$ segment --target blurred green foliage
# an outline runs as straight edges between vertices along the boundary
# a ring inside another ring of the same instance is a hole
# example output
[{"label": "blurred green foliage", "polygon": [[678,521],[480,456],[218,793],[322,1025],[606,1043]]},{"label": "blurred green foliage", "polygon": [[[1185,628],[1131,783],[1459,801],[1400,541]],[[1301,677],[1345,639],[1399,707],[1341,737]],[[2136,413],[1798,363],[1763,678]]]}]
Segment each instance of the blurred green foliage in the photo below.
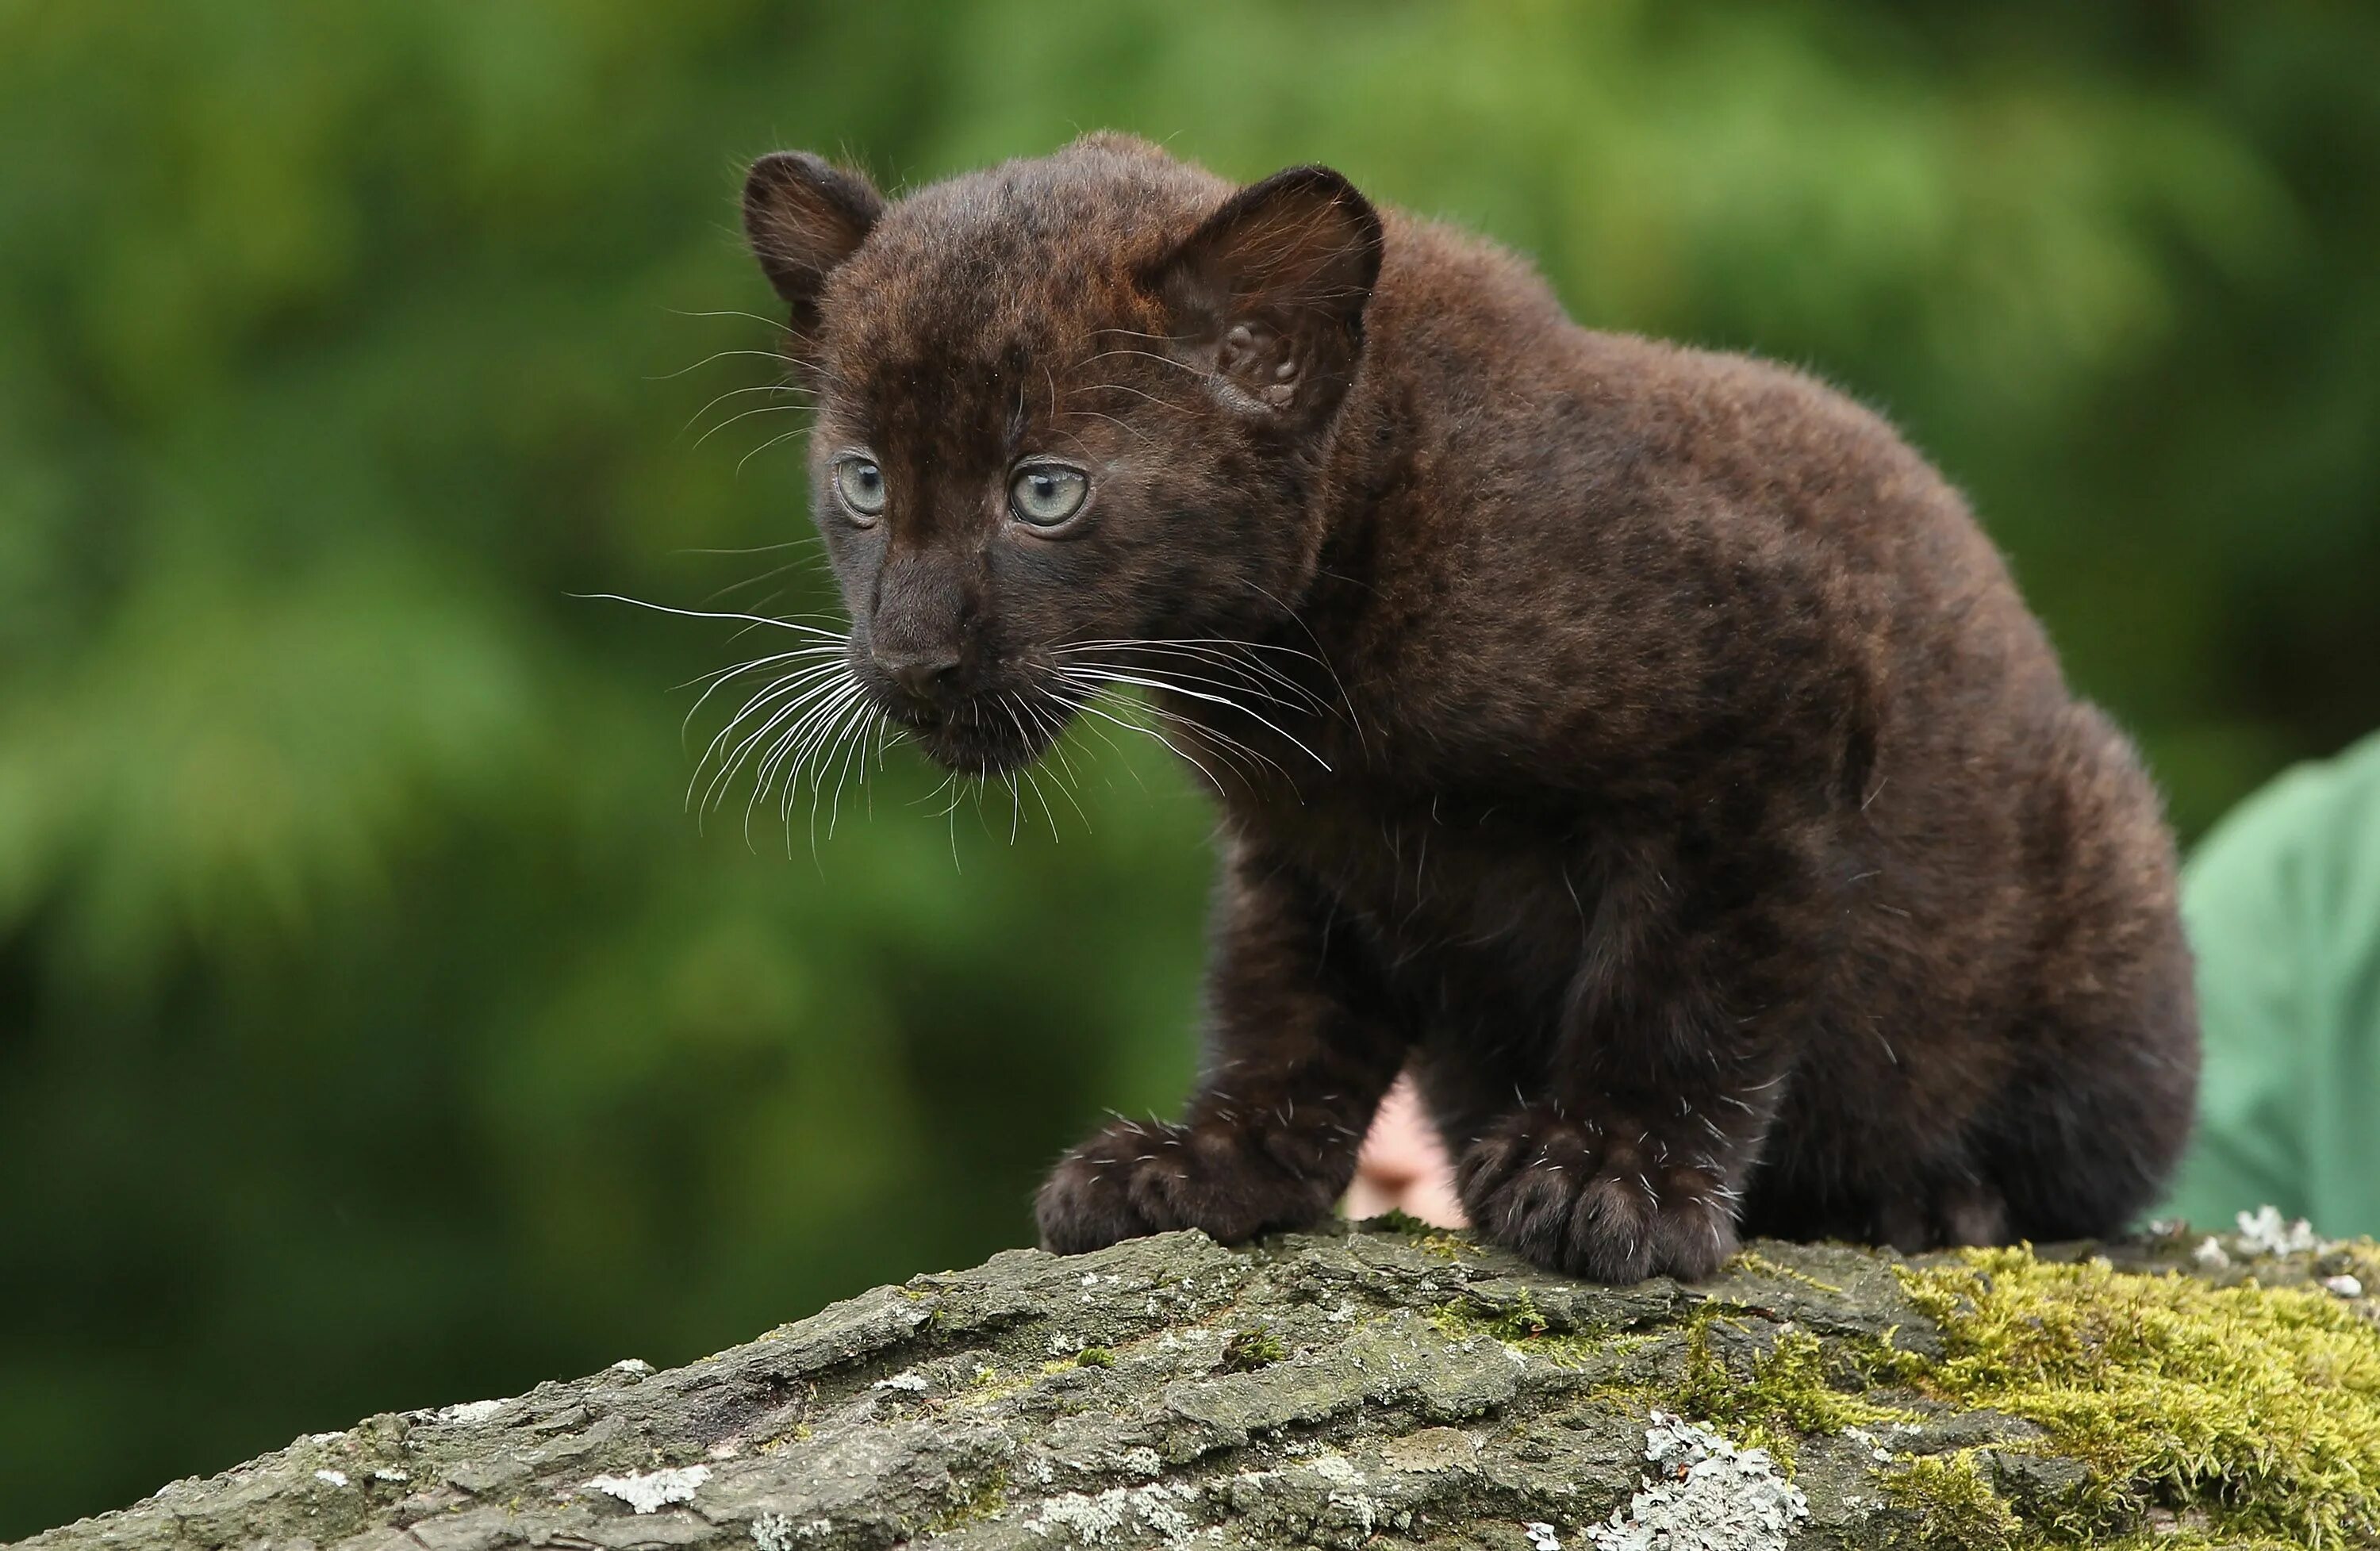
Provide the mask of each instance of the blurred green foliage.
[{"label": "blurred green foliage", "polygon": [[778,5],[754,0],[0,0],[0,1537],[91,1510],[366,1412],[499,1394],[630,1354],[679,1361],[857,1288],[1022,1242],[1039,1167],[1107,1104],[1166,1105],[1190,1069],[1206,817],[1164,759],[1082,745],[1084,818],[932,814],[932,780],[901,757],[820,842],[682,814],[684,679],[732,660],[727,630],[573,599],[575,591],[789,610],[828,607],[801,535],[800,450],[779,415],[698,431],[754,401],[712,395],[771,380],[766,292],[737,248],[732,200],[744,158],[781,144],[843,151],[898,186],[1119,126],[1242,176],[1323,159],[1382,199],[1477,225],[1537,256],[1583,321],[1764,352],[1810,366],[1894,415],[1973,495],[2085,687],[2139,732],[2189,833],[2275,768],[2380,721],[2380,17],[2353,5],[1415,4]]}]

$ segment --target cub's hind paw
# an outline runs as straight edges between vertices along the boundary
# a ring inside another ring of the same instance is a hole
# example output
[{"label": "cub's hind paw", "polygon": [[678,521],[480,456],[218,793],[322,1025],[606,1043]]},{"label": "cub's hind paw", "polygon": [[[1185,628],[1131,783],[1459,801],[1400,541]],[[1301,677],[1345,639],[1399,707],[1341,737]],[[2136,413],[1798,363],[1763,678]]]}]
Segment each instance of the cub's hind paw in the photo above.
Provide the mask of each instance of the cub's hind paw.
[{"label": "cub's hind paw", "polygon": [[1331,1181],[1295,1173],[1270,1157],[1257,1137],[1223,1126],[1174,1126],[1119,1121],[1103,1130],[1062,1160],[1038,1194],[1036,1213],[1041,1245],[1061,1254],[1088,1252],[1128,1238],[1195,1227],[1223,1242],[1236,1242],[1271,1229],[1303,1226],[1327,1214],[1338,1192]]},{"label": "cub's hind paw", "polygon": [[1714,1275],[1739,1245],[1725,1181],[1702,1159],[1675,1163],[1661,1144],[1631,1126],[1572,1121],[1545,1107],[1531,1107],[1501,1120],[1466,1151],[1456,1170],[1459,1194],[1476,1230],[1548,1269],[1606,1283],[1632,1283],[1658,1274],[1692,1281]]}]

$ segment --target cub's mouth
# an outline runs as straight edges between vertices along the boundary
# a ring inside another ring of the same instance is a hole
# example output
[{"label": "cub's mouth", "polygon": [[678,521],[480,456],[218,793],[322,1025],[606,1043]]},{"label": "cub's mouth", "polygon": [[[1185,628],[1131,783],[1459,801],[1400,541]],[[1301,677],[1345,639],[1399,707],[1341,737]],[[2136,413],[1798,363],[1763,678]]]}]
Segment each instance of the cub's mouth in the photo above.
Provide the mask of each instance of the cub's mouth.
[{"label": "cub's mouth", "polygon": [[1002,704],[977,701],[946,708],[921,707],[912,704],[880,703],[880,709],[934,762],[963,776],[988,777],[1005,775],[1033,763],[1045,753],[1062,729],[1062,720],[1046,709],[1034,715]]}]

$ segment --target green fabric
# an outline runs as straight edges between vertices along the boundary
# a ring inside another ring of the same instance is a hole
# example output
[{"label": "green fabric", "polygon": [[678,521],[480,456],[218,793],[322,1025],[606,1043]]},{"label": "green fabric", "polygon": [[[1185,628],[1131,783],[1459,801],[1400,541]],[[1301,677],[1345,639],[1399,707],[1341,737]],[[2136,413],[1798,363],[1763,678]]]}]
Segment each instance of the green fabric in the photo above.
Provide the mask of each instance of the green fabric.
[{"label": "green fabric", "polygon": [[2329,1235],[2380,1234],[2380,733],[2330,760],[2293,769],[2250,798],[2209,835],[2186,866],[2182,905],[2197,962],[2205,1047],[2199,1126],[2167,1210],[2204,1227],[2228,1229],[2236,1212],[2269,1202]]}]

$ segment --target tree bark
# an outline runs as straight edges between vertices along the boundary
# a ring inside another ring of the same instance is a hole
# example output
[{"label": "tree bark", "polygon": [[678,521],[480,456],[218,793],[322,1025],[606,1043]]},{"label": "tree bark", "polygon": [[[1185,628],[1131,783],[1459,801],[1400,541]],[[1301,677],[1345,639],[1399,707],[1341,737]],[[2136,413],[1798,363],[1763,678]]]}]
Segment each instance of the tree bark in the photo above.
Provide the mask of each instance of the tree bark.
[{"label": "tree bark", "polygon": [[[512,1546],[870,1551],[911,1542],[970,1551],[1094,1545],[1476,1546],[1524,1551],[1611,1547],[2010,1544],[2059,1533],[2060,1503],[2084,1472],[2033,1424],[1929,1395],[1922,1373],[1944,1358],[1945,1330],[1920,1310],[1890,1253],[1759,1242],[1707,1285],[1586,1286],[1545,1274],[1465,1238],[1384,1219],[1226,1248],[1194,1231],[1136,1241],[1078,1258],[1006,1252],[979,1267],[878,1289],[721,1354],[664,1373],[633,1363],[512,1399],[379,1416],[21,1544],[38,1551],[487,1551]],[[2321,1282],[2320,1253],[2254,1261],[2236,1238],[2223,1268],[2177,1232],[2122,1244],[2042,1251],[2043,1262],[2105,1254],[2128,1271]],[[1789,1341],[1819,1354],[1820,1389],[1770,1404]],[[1725,1420],[1755,1392],[1767,1416],[1799,1420],[1760,1453]],[[1919,1493],[1930,1460],[1988,1489],[1946,1509]],[[1888,1430],[1844,1424],[1841,1407],[1887,1403],[1904,1418]]]}]

